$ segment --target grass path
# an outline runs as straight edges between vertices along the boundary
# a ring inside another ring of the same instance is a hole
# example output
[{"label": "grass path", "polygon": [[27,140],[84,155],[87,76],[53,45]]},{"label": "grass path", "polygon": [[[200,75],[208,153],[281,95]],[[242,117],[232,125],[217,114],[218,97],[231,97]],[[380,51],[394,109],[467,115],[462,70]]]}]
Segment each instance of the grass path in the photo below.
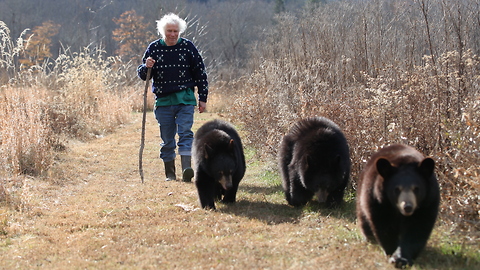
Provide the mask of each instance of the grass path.
[{"label": "grass path", "polygon": [[[295,209],[286,205],[279,184],[278,176],[262,167],[261,162],[255,160],[247,153],[247,173],[241,184],[236,205],[218,205],[218,211],[206,211],[198,208],[196,189],[192,183],[164,182],[163,164],[158,158],[158,127],[151,113],[147,117],[146,141],[143,159],[145,184],[141,184],[138,169],[138,152],[140,137],[141,115],[137,114],[133,123],[125,125],[112,134],[86,143],[73,143],[52,171],[51,177],[54,181],[27,179],[22,196],[23,211],[2,210],[5,234],[0,237],[0,269],[354,269],[394,269],[386,263],[386,258],[377,246],[364,243],[355,224],[353,201],[348,203],[342,209],[334,211],[327,210],[313,204],[302,209]],[[456,265],[459,259],[452,256],[442,256],[438,247],[428,248],[424,257],[418,260],[419,265],[427,269],[439,267],[449,261]],[[196,115],[196,127],[217,116],[206,113]],[[177,161],[177,171],[181,170]]]}]

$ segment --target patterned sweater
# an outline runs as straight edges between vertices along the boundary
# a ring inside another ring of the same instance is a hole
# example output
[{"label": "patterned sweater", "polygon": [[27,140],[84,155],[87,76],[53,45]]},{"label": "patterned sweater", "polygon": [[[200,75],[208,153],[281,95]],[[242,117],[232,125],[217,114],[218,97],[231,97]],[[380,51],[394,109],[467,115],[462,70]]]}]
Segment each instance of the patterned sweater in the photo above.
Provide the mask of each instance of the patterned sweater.
[{"label": "patterned sweater", "polygon": [[152,57],[156,61],[151,72],[151,77],[153,78],[152,89],[157,98],[166,96],[172,93],[185,90],[188,88],[194,89],[194,86],[197,86],[198,92],[198,97],[199,101],[207,102],[208,85],[206,69],[202,57],[192,42],[181,37],[175,46],[168,46],[160,39],[150,43],[143,57],[143,64],[137,67],[137,74],[142,80],[146,80],[147,70],[145,62],[148,57]]}]

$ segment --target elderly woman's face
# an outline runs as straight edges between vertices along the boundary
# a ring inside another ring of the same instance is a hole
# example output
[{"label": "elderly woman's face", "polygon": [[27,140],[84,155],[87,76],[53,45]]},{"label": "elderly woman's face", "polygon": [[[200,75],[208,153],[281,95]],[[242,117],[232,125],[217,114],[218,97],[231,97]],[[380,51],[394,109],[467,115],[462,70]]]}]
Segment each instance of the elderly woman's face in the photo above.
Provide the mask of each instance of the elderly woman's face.
[{"label": "elderly woman's face", "polygon": [[176,44],[178,40],[179,36],[179,26],[176,24],[167,24],[165,27],[165,42],[168,46],[172,46]]}]

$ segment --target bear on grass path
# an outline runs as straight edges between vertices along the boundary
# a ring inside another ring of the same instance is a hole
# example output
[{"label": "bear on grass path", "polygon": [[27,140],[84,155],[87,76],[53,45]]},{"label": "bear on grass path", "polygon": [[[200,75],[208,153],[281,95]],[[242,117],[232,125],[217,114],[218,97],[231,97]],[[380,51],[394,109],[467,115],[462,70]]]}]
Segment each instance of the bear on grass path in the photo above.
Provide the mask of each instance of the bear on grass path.
[{"label": "bear on grass path", "polygon": [[194,137],[192,153],[195,173],[195,184],[197,188],[200,203],[203,209],[215,209],[215,201],[220,200],[224,203],[235,203],[239,184],[245,173],[246,166],[242,143],[240,138],[234,127],[230,123],[217,119],[208,122],[201,126],[196,132]]},{"label": "bear on grass path", "polygon": [[301,120],[294,124],[288,134],[283,137],[278,154],[278,163],[283,181],[283,187],[288,204],[297,207],[305,205],[315,195],[321,203],[326,202],[327,207],[334,207],[340,205],[343,201],[344,191],[349,179],[351,163],[350,160],[349,148],[345,136],[337,125],[329,119],[321,117],[312,117]]},{"label": "bear on grass path", "polygon": [[357,220],[364,235],[368,240],[379,243],[390,258],[389,262],[393,263],[397,268],[402,268],[408,265],[412,265],[414,260],[425,246],[436,221],[440,201],[439,186],[434,171],[435,164],[431,158],[426,158],[419,152],[413,148],[402,144],[395,144],[384,148],[375,153],[367,163],[360,176],[357,192]]}]

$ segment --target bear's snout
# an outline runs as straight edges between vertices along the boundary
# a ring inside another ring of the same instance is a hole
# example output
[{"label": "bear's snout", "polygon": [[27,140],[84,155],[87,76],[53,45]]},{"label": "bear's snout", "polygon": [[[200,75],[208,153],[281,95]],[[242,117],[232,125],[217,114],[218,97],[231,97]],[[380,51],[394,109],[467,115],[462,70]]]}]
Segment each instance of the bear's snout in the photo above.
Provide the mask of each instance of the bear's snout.
[{"label": "bear's snout", "polygon": [[219,181],[221,185],[224,190],[229,190],[231,189],[233,185],[232,181],[232,177],[231,175],[227,175],[223,174]]},{"label": "bear's snout", "polygon": [[402,213],[403,215],[408,216],[412,214],[414,209],[412,205],[410,203],[406,202],[402,202],[403,213]]},{"label": "bear's snout", "polygon": [[398,202],[397,206],[402,215],[407,216],[408,216],[412,215],[417,207],[417,202],[415,193],[411,190],[403,190],[400,194],[398,198]]},{"label": "bear's snout", "polygon": [[326,202],[329,194],[327,190],[325,189],[319,189],[315,194],[318,200],[318,202],[322,203]]}]

